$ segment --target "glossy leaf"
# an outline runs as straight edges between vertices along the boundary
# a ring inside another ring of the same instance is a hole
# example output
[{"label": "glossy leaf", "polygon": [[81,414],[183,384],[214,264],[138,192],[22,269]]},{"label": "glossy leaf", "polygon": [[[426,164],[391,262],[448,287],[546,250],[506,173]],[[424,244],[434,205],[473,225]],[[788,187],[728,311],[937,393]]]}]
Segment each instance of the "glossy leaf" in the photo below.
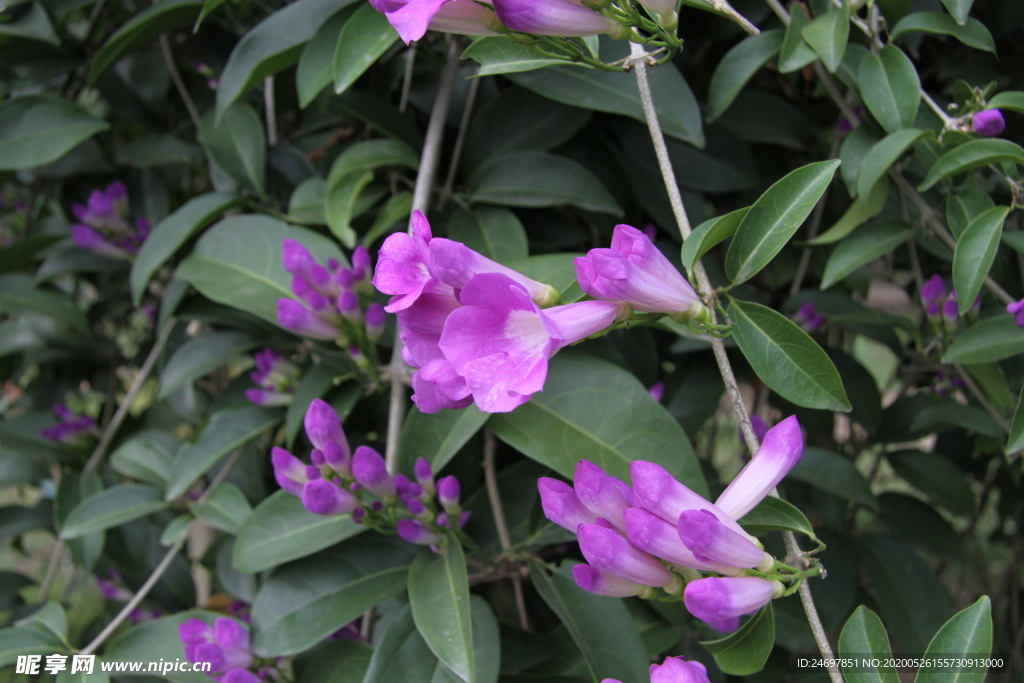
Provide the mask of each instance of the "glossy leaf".
[{"label": "glossy leaf", "polygon": [[56,161],[85,140],[109,128],[109,124],[94,117],[83,108],[68,100],[44,95],[23,95],[10,98],[0,104],[0,171],[16,170],[36,167]]},{"label": "glossy leaf", "polygon": [[[888,635],[882,621],[873,611],[861,604],[847,621],[840,636],[839,643],[839,658],[857,661],[858,666],[844,666],[843,675],[849,683],[899,683],[899,678],[895,670],[887,661],[891,656]],[[861,665],[861,659],[866,658],[879,660],[879,665],[866,667]]]},{"label": "glossy leaf", "polygon": [[530,571],[531,580],[540,595],[568,630],[583,656],[586,668],[586,675],[595,683],[607,677],[627,681],[641,681],[647,678],[649,659],[639,635],[634,629],[622,627],[629,624],[630,617],[623,601],[596,595],[581,590],[571,576],[571,568],[576,562],[568,561],[561,566],[558,571],[550,574],[540,565],[532,564]]},{"label": "glossy leaf", "polygon": [[421,552],[410,566],[408,589],[413,618],[419,631],[435,656],[460,678],[468,683],[476,683],[476,673],[468,578],[464,555],[460,544],[453,536],[449,536],[447,546],[435,552]]},{"label": "glossy leaf", "polygon": [[406,683],[456,683],[459,679],[448,672],[432,653],[414,623],[410,606],[406,605],[399,610],[393,620],[388,624],[375,649],[364,678],[360,679],[362,683],[389,683],[393,681],[402,681]]},{"label": "glossy leaf", "polygon": [[994,262],[999,245],[1004,222],[1010,211],[1010,207],[993,207],[973,219],[958,240],[954,254],[953,267],[953,282],[958,297],[957,301],[960,316],[965,315],[972,307]]},{"label": "glossy leaf", "polygon": [[760,35],[746,38],[729,50],[721,60],[712,75],[709,88],[707,118],[709,122],[718,118],[727,110],[743,87],[765,64],[779,53],[784,39],[784,31],[777,29],[763,31]]},{"label": "glossy leaf", "polygon": [[845,53],[850,30],[849,14],[850,10],[848,4],[842,3],[842,9],[837,10],[832,8],[824,14],[817,17],[802,29],[801,33],[804,39],[821,58],[822,62],[830,72],[835,73],[839,67]]},{"label": "glossy leaf", "polygon": [[493,414],[488,425],[498,437],[529,457],[571,480],[578,460],[585,458],[595,463],[612,475],[628,481],[630,461],[642,459],[659,463],[690,488],[704,496],[708,491],[688,438],[668,412],[654,401],[635,377],[619,367],[587,355],[563,353],[551,360],[544,391],[535,395],[531,401],[512,412]]},{"label": "glossy leaf", "polygon": [[818,540],[809,521],[799,509],[783,500],[773,496],[767,496],[758,505],[739,520],[742,527],[751,534],[756,534],[768,531],[789,531],[805,534],[813,540]]},{"label": "glossy leaf", "polygon": [[995,206],[994,201],[989,194],[977,187],[971,187],[948,198],[946,209],[946,218],[948,227],[955,238],[959,239],[968,226],[974,219],[987,210]]},{"label": "glossy leaf", "polygon": [[231,193],[212,193],[193,198],[155,226],[143,244],[132,266],[130,282],[133,303],[139,304],[150,280],[156,271],[193,235],[226,211],[241,203],[241,198]]},{"label": "glossy leaf", "polygon": [[[972,605],[959,612],[943,625],[932,639],[925,653],[926,659],[986,659],[992,654],[993,626],[991,612],[991,601],[987,595],[983,595]],[[958,683],[983,683],[986,679],[988,671],[983,667],[972,666],[965,661],[966,666],[947,666],[921,667],[915,679],[915,683],[939,683],[954,680]]]},{"label": "glossy leaf", "polygon": [[110,463],[114,470],[120,474],[161,488],[166,485],[174,455],[180,445],[180,441],[167,432],[155,430],[144,430],[135,433],[132,437],[121,444],[110,456]]},{"label": "glossy leaf", "polygon": [[1010,163],[1024,165],[1024,150],[1018,145],[1007,140],[992,138],[988,139],[976,139],[957,146],[942,155],[929,170],[924,180],[917,189],[925,191],[939,182],[957,174],[966,172],[989,164]]},{"label": "glossy leaf", "polygon": [[202,0],[163,0],[138,13],[116,31],[93,56],[89,71],[89,82],[94,83],[101,74],[128,53],[152,42],[162,33],[182,25],[190,23],[198,17],[203,5]]},{"label": "glossy leaf", "polygon": [[430,462],[435,472],[440,471],[483,426],[491,415],[480,411],[474,404],[462,410],[446,410],[433,414],[428,414],[414,409],[410,411],[403,427],[400,439],[398,459],[400,471],[411,471],[416,459],[422,457]]},{"label": "glossy leaf", "polygon": [[851,409],[836,368],[825,352],[798,326],[780,313],[758,304],[733,300],[728,307],[728,312],[735,324],[733,337],[758,376],[772,389],[788,400],[802,406],[828,410],[847,411]]},{"label": "glossy leaf", "polygon": [[1023,449],[1024,449],[1024,393],[1018,403],[1013,416],[1006,447],[1006,452],[1009,456]]},{"label": "glossy leaf", "polygon": [[330,640],[330,639],[296,657],[293,666],[297,680],[322,681],[326,683],[363,683],[365,675],[375,650],[371,647],[355,640],[344,639]]},{"label": "glossy leaf", "polygon": [[709,220],[696,227],[684,243],[681,255],[681,260],[687,271],[692,272],[697,261],[712,248],[729,237],[733,236],[750,208],[743,208]]},{"label": "glossy leaf", "polygon": [[763,269],[782,249],[807,217],[829,184],[840,162],[833,160],[810,164],[788,174],[769,188],[750,208],[740,223],[726,256],[726,272],[732,282],[737,284],[746,281]]},{"label": "glossy leaf", "polygon": [[806,246],[815,246],[834,243],[846,237],[866,222],[881,212],[884,208],[889,195],[890,184],[886,179],[874,185],[866,203],[859,201],[852,202],[846,212],[827,230],[813,239],[806,242]]},{"label": "glossy leaf", "polygon": [[905,35],[923,32],[952,36],[967,46],[992,53],[996,52],[994,39],[988,29],[979,21],[970,17],[965,24],[946,14],[938,12],[928,12],[920,11],[909,14],[898,22],[892,29],[892,39],[895,40]]},{"label": "glossy leaf", "polygon": [[849,459],[833,452],[818,448],[806,448],[802,458],[790,472],[787,478],[803,482],[865,506],[874,510],[878,510],[878,503],[871,491],[870,484]]},{"label": "glossy leaf", "polygon": [[914,236],[914,229],[901,221],[883,221],[863,227],[851,236],[842,241],[835,249],[830,256],[822,276],[821,289],[826,289],[841,281],[866,264],[888,254]]},{"label": "glossy leaf", "polygon": [[901,451],[887,455],[888,459],[898,475],[927,495],[936,504],[957,515],[966,516],[974,512],[975,508],[974,494],[963,472],[948,459],[939,454],[914,451]]},{"label": "glossy leaf", "polygon": [[942,363],[959,363],[974,364],[998,361],[1024,352],[1024,329],[1016,325],[1012,315],[997,315],[981,321],[963,331],[942,356]]},{"label": "glossy leaf", "polygon": [[902,51],[893,44],[884,47],[878,54],[866,53],[860,62],[858,79],[862,98],[868,109],[888,133],[912,127],[915,121],[921,98],[920,82],[914,65]]},{"label": "glossy leaf", "polygon": [[975,0],[942,0],[943,4],[957,22],[962,25],[968,23],[968,16],[974,1]]},{"label": "glossy leaf", "polygon": [[911,128],[892,133],[876,143],[865,156],[857,178],[857,193],[861,203],[866,205],[870,199],[871,191],[892,165],[915,143],[919,140],[926,137],[934,137],[934,133],[929,130],[920,130]]},{"label": "glossy leaf", "polygon": [[50,632],[28,628],[11,627],[0,630],[0,667],[9,667],[15,664],[19,656],[28,655],[47,655],[66,651],[65,646],[58,637]]},{"label": "glossy leaf", "polygon": [[198,138],[208,156],[236,182],[262,198],[266,190],[266,138],[262,122],[254,110],[246,103],[238,103],[225,111],[216,119],[212,111],[203,118],[198,134]]},{"label": "glossy leaf", "polygon": [[363,614],[367,610],[399,594],[405,587],[415,547],[397,538],[373,535],[353,539],[301,562],[278,568],[261,586],[252,607],[253,652],[262,657],[283,656],[302,651]]},{"label": "glossy leaf", "polygon": [[462,59],[472,59],[479,64],[478,76],[484,76],[523,72],[550,66],[564,65],[564,61],[545,56],[534,47],[515,43],[507,36],[486,36],[477,39],[466,48],[462,54]]},{"label": "glossy leaf", "polygon": [[518,259],[525,259],[528,255],[527,236],[522,224],[512,211],[495,207],[482,207],[472,211],[460,211],[454,214],[448,223],[448,234],[449,238],[462,243],[474,250],[500,263],[505,264]]},{"label": "glossy leaf", "polygon": [[813,48],[805,42],[802,33],[803,28],[810,23],[810,18],[802,5],[791,5],[790,24],[785,29],[784,39],[779,53],[778,68],[780,73],[790,73],[797,71],[814,62],[818,57]]},{"label": "glossy leaf", "polygon": [[723,638],[710,641],[701,641],[701,646],[712,654],[718,667],[727,674],[746,676],[762,670],[774,644],[775,638],[775,622],[772,606],[770,602],[751,617],[735,632]]},{"label": "glossy leaf", "polygon": [[304,49],[299,60],[296,73],[296,85],[299,97],[299,105],[303,110],[315,99],[317,95],[333,82],[334,58],[340,31],[352,14],[347,11],[340,11],[321,25]]},{"label": "glossy leaf", "polygon": [[91,533],[111,528],[145,516],[167,507],[159,490],[150,486],[134,484],[122,484],[110,488],[86,498],[70,512],[61,530],[60,537],[64,539],[73,539]]},{"label": "glossy leaf", "polygon": [[1008,110],[1018,113],[1024,113],[1024,92],[1018,91],[1008,91],[999,93],[988,100],[988,108],[996,108]]},{"label": "glossy leaf", "polygon": [[382,55],[400,38],[383,13],[377,11],[372,5],[364,4],[359,6],[337,36],[337,41],[333,58],[333,81],[335,94],[340,94],[346,90]]},{"label": "glossy leaf", "polygon": [[283,417],[281,410],[252,406],[246,406],[232,410],[224,410],[214,414],[197,440],[182,447],[175,456],[168,482],[166,501],[172,501],[186,492],[194,482],[216,464],[220,459],[276,425]]},{"label": "glossy leaf", "polygon": [[226,331],[207,334],[192,338],[176,350],[164,367],[160,377],[160,389],[159,398],[164,398],[186,384],[204,376],[221,366],[231,359],[242,354],[258,345],[259,341],[254,339],[247,333],[235,331]]},{"label": "glossy leaf", "polygon": [[241,489],[228,481],[219,485],[206,502],[191,506],[195,515],[207,525],[236,536],[253,510]]}]

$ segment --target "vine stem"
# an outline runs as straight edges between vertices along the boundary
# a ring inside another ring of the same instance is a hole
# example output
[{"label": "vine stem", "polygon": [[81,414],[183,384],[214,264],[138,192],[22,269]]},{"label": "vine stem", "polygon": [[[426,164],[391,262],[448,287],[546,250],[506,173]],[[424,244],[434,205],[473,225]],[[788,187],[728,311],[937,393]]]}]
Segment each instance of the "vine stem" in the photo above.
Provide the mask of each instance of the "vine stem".
[{"label": "vine stem", "polygon": [[126,416],[131,406],[146,380],[152,371],[167,341],[176,320],[170,317],[165,323],[158,337],[139,371],[113,417],[102,433],[100,440],[83,469],[82,478],[86,477],[96,468],[110,444],[120,425]]},{"label": "vine stem", "polygon": [[[95,652],[138,606],[160,579],[170,566],[174,559],[182,549],[196,526],[197,520],[193,520],[189,522],[178,541],[171,547],[146,581],[116,616],[79,654],[87,655]],[[218,486],[222,483],[241,457],[244,447],[239,447],[201,495],[196,502],[197,506],[206,502]]]},{"label": "vine stem", "polygon": [[[449,36],[448,52],[439,87],[431,112],[412,200],[412,210],[427,213],[430,194],[438,164],[445,123],[455,86],[460,59],[461,45]],[[385,460],[388,471],[393,473],[397,470],[398,447],[405,411],[405,378],[409,372],[402,356],[402,343],[396,330],[391,360],[389,365],[390,385],[389,413],[386,438]],[[411,235],[412,223],[411,218],[408,230]]]},{"label": "vine stem", "polygon": [[[484,434],[484,459],[483,466],[485,477],[485,486],[503,552],[508,550],[512,545],[509,531],[501,500],[496,474],[495,459],[497,444],[493,432],[485,427]],[[530,627],[522,584],[522,578],[518,572],[511,575],[519,619],[521,628],[525,631],[529,631]]]},{"label": "vine stem", "polygon": [[[689,237],[691,230],[653,101],[652,93],[646,70],[647,56],[643,46],[631,42],[631,57],[633,61],[641,102],[672,209],[684,241]],[[746,443],[750,453],[757,454],[760,444],[754,432],[722,339],[711,337],[711,344],[715,359],[730,397]],[[815,605],[808,585],[805,581],[800,587],[799,592],[806,616],[821,654],[828,661],[834,660],[834,655]],[[713,324],[715,320],[714,290],[699,259],[693,268],[700,290],[705,293]],[[784,534],[788,554],[787,563],[803,567],[803,555],[792,532]],[[838,668],[833,665],[828,668],[832,683],[843,683],[844,679]]]},{"label": "vine stem", "polygon": [[177,68],[166,33],[162,33],[159,38],[160,45],[163,57],[173,82],[196,129],[198,129],[201,122],[201,118],[194,102],[191,97]]}]

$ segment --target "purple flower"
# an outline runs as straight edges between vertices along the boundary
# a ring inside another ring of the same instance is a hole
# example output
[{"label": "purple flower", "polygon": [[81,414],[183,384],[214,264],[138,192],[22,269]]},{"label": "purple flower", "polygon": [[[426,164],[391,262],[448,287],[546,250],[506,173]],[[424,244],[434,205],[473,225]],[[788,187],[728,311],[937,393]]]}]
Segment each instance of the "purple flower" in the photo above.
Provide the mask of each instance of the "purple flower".
[{"label": "purple flower", "polygon": [[327,464],[339,474],[345,475],[349,473],[349,462],[351,458],[351,451],[343,430],[340,419],[334,409],[321,399],[314,399],[307,410],[304,420],[305,432],[316,450],[321,451]]},{"label": "purple flower", "polygon": [[981,111],[975,114],[972,121],[972,127],[975,132],[984,137],[990,137],[998,135],[1005,129],[1005,120],[1000,110],[996,109],[990,109]]},{"label": "purple flower", "polygon": [[449,515],[453,515],[457,514],[459,510],[460,486],[456,476],[449,475],[441,479],[437,485],[437,491],[438,499],[442,506]]},{"label": "purple flower", "polygon": [[665,313],[691,318],[700,318],[707,311],[700,299],[686,280],[642,231],[626,225],[617,225],[614,230],[611,248],[592,249],[586,256],[575,259],[577,278],[582,289],[596,299],[607,301],[622,301],[641,311]]},{"label": "purple flower", "polygon": [[572,487],[561,481],[551,478],[543,477],[538,480],[538,488],[544,513],[547,519],[575,534],[580,524],[594,523],[598,516],[581,501]]},{"label": "purple flower", "polygon": [[462,306],[454,296],[432,293],[424,293],[414,303],[398,312],[399,335],[403,343],[403,358],[412,367],[422,367],[434,360],[445,358],[439,347],[443,327],[451,313]]},{"label": "purple flower", "polygon": [[942,305],[942,316],[946,323],[951,329],[956,327],[959,320],[958,303],[956,293],[954,290],[949,296]]},{"label": "purple flower", "polygon": [[357,324],[363,321],[363,314],[358,295],[353,290],[344,290],[338,298],[338,309],[342,316],[351,322]]},{"label": "purple flower", "polygon": [[704,622],[721,624],[737,617],[755,612],[771,600],[782,595],[784,587],[781,583],[756,577],[730,577],[726,578],[706,578],[693,581],[687,584],[684,593],[684,604],[689,612]]},{"label": "purple flower", "polygon": [[550,286],[531,279],[478,253],[461,243],[442,238],[436,238],[431,241],[429,246],[431,261],[430,272],[440,281],[456,290],[462,290],[475,275],[495,273],[503,275],[512,280],[529,293],[530,298],[540,306],[548,306],[559,300],[558,292]]},{"label": "purple flower", "polygon": [[673,525],[677,523],[680,515],[687,510],[709,510],[727,527],[744,536],[749,536],[727,512],[714,505],[679,482],[660,465],[645,461],[636,461],[630,464],[630,470],[633,487],[634,504],[654,514]]},{"label": "purple flower", "polygon": [[569,0],[495,0],[493,4],[501,22],[513,30],[538,35],[571,36],[587,36],[605,33],[617,38],[626,29],[617,22],[576,2]]},{"label": "purple flower", "polygon": [[[762,442],[769,428],[766,422],[758,415],[752,413],[749,417],[753,431],[759,443]],[[741,427],[738,431],[740,442],[744,442],[744,437]]]},{"label": "purple flower", "polygon": [[716,572],[729,575],[739,573],[734,567],[719,564],[713,561],[700,559],[681,541],[676,526],[641,508],[629,508],[624,514],[626,525],[627,537],[632,545],[641,550],[677,566]]},{"label": "purple flower", "polygon": [[373,279],[373,270],[370,256],[366,248],[362,245],[358,245],[354,250],[352,256],[352,271],[354,280],[360,282]]},{"label": "purple flower", "polygon": [[367,308],[365,318],[365,325],[367,337],[371,342],[378,340],[381,336],[385,327],[386,317],[385,311],[379,303],[373,302]]},{"label": "purple flower", "polygon": [[457,409],[466,407],[474,402],[464,377],[456,373],[451,364],[443,358],[429,362],[412,376],[413,400],[422,413],[437,413],[443,408]]},{"label": "purple flower", "polygon": [[282,298],[278,300],[276,315],[279,324],[284,328],[301,335],[316,339],[335,339],[340,333],[336,325],[318,316],[311,310],[295,300]]},{"label": "purple flower", "polygon": [[623,514],[631,505],[632,492],[625,483],[605,473],[603,469],[586,460],[579,460],[574,475],[574,488],[579,500],[599,517],[604,518],[621,532],[627,530]]},{"label": "purple flower", "polygon": [[[716,500],[715,507],[726,515],[725,519],[716,514],[719,520],[728,526],[727,519],[738,520],[756,506],[782,479],[802,457],[804,445],[801,429],[796,416],[790,416],[776,425],[767,432],[757,453]],[[738,526],[732,529],[747,536]]]},{"label": "purple flower", "polygon": [[793,320],[806,332],[812,334],[820,330],[827,320],[818,312],[812,302],[805,302],[798,310]]},{"label": "purple flower", "polygon": [[83,224],[73,224],[71,231],[72,239],[78,247],[112,258],[129,260],[133,257],[130,252],[109,241],[98,231]]},{"label": "purple flower", "polygon": [[332,277],[328,269],[318,263],[304,245],[287,237],[282,244],[282,264],[287,271],[325,296],[337,296],[340,290],[334,277]]},{"label": "purple flower", "polygon": [[647,389],[649,394],[655,401],[659,402],[663,399],[665,386],[663,382],[657,382]]},{"label": "purple flower", "polygon": [[496,30],[502,28],[495,13],[469,0],[371,0],[371,4],[379,11],[386,14],[389,21],[406,44],[421,39],[428,29],[445,32],[469,35],[497,35]]},{"label": "purple flower", "polygon": [[53,405],[53,411],[60,421],[56,424],[40,431],[40,435],[47,440],[56,441],[73,445],[81,445],[96,433],[97,426],[94,420],[87,415],[80,415],[72,411],[62,403]]},{"label": "purple flower", "polygon": [[293,395],[289,393],[278,392],[270,390],[253,388],[245,391],[246,398],[255,405],[270,407],[274,407],[290,405],[293,399]]},{"label": "purple flower", "polygon": [[748,538],[728,529],[708,510],[689,510],[681,514],[677,526],[678,537],[694,555],[701,562],[713,562],[737,568],[757,568],[764,572],[774,567],[774,559]]},{"label": "purple flower", "polygon": [[414,468],[414,474],[418,484],[422,487],[425,494],[429,496],[434,494],[435,488],[435,482],[431,465],[425,458],[420,457],[415,461]]},{"label": "purple flower", "polygon": [[653,664],[649,668],[650,683],[710,683],[705,666],[698,661],[688,661],[681,657],[667,657],[661,665]]},{"label": "purple flower", "polygon": [[368,446],[359,446],[352,457],[352,475],[360,485],[381,498],[390,499],[395,499],[397,495],[394,477],[388,473],[384,459],[378,452]]},{"label": "purple flower", "polygon": [[308,480],[306,472],[306,466],[292,454],[282,448],[274,447],[271,454],[272,463],[275,479],[280,487],[294,495],[302,497],[304,486]]},{"label": "purple flower", "polygon": [[245,669],[252,665],[253,659],[250,649],[249,633],[244,627],[232,619],[222,617],[217,619],[212,627],[198,619],[192,619],[178,626],[180,640],[185,646],[185,657],[193,663],[209,661],[212,665],[212,673],[219,674],[234,669]]},{"label": "purple flower", "polygon": [[507,412],[528,401],[532,394],[543,389],[549,358],[561,348],[605,329],[627,312],[619,302],[588,301],[560,306],[542,311],[530,298],[529,293],[511,278],[499,273],[485,273],[473,277],[461,291],[462,308],[453,311],[445,322],[439,346],[454,372],[463,378],[477,405],[483,412]]},{"label": "purple flower", "polygon": [[599,524],[581,524],[577,531],[579,546],[588,563],[597,568],[643,585],[655,587],[663,587],[669,590],[677,589],[681,580],[667,569],[657,558],[636,548],[625,538],[614,531]]},{"label": "purple flower", "polygon": [[131,228],[124,218],[128,212],[127,192],[123,182],[116,181],[104,190],[95,190],[90,194],[86,205],[78,204],[73,204],[72,212],[77,220],[105,232],[121,233],[126,234],[131,233]]},{"label": "purple flower", "polygon": [[341,488],[333,483],[321,478],[311,479],[303,486],[301,496],[303,506],[309,511],[315,514],[328,516],[351,513],[359,504],[358,499],[348,491]]},{"label": "purple flower", "polygon": [[433,545],[440,541],[442,536],[436,532],[429,530],[420,520],[408,519],[402,519],[397,522],[396,526],[398,535],[404,540],[411,543],[422,545]]},{"label": "purple flower", "polygon": [[393,296],[384,311],[395,313],[410,308],[424,292],[452,296],[453,292],[451,288],[441,283],[432,276],[429,267],[431,257],[429,245],[432,239],[431,228],[425,216],[418,209],[412,216],[412,234],[396,233],[388,237],[380,249],[373,284],[381,292]]},{"label": "purple flower", "polygon": [[247,669],[237,668],[226,672],[220,680],[220,683],[265,683],[265,681],[258,676]]},{"label": "purple flower", "polygon": [[920,293],[922,303],[926,308],[932,305],[939,305],[946,297],[946,287],[942,277],[936,274],[931,277],[923,286]]},{"label": "purple flower", "polygon": [[574,578],[578,586],[588,592],[608,597],[628,597],[644,595],[651,592],[648,586],[621,577],[606,571],[582,563],[575,565],[572,569]]},{"label": "purple flower", "polygon": [[1008,304],[1006,308],[1007,312],[1014,315],[1016,324],[1019,327],[1024,327],[1024,298],[1022,300]]}]

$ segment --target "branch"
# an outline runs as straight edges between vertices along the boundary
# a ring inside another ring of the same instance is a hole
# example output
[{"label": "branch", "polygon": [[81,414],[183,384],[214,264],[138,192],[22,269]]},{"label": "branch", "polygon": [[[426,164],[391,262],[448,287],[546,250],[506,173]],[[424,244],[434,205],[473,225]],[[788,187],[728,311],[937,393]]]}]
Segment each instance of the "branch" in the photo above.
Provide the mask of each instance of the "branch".
[{"label": "branch", "polygon": [[162,53],[170,75],[174,84],[195,127],[198,129],[201,122],[201,118],[195,105],[190,95],[187,90],[179,72],[174,62],[173,55],[165,32],[158,37]]},{"label": "branch", "polygon": [[[684,241],[689,237],[691,230],[668,154],[667,148],[654,105],[646,68],[647,55],[641,45],[631,43],[631,56],[634,62],[640,98],[651,135],[659,165],[674,214]],[[753,430],[722,339],[711,337],[712,349],[750,453],[757,454],[760,444]],[[799,590],[806,615],[821,654],[827,660],[834,660],[834,655],[816,610],[808,584],[804,581]],[[714,290],[699,259],[693,268],[700,290],[705,293],[713,322],[715,322]],[[788,552],[798,558],[803,558],[793,532],[786,532],[785,537]],[[833,683],[843,683],[843,678],[837,666],[829,666],[829,673]]]},{"label": "branch", "polygon": [[82,477],[87,477],[99,463],[120,425],[123,421],[136,397],[152,370],[176,322],[175,318],[170,318],[165,323],[158,337],[114,416],[102,433],[100,440],[83,469]]},{"label": "branch", "polygon": [[[429,198],[437,168],[446,118],[454,89],[459,66],[461,46],[457,41],[450,38],[447,60],[443,69],[438,92],[431,113],[412,199],[412,211],[427,212]],[[405,411],[405,395],[403,378],[407,372],[402,355],[402,343],[396,331],[390,364],[391,384],[385,458],[388,471],[394,473],[397,467],[398,447]]]},{"label": "branch", "polygon": [[275,101],[275,90],[274,75],[269,75],[264,80],[264,95],[267,142],[269,146],[275,146],[278,141]]},{"label": "branch", "polygon": [[[483,464],[486,489],[500,542],[503,551],[507,551],[512,544],[500,496],[497,480],[495,466],[496,441],[492,431],[485,428],[484,433],[484,460]],[[530,627],[520,573],[516,572],[511,575],[521,629],[528,631]]]},{"label": "branch", "polygon": [[[443,209],[447,199],[451,197],[455,179],[470,120],[480,84],[481,78],[477,77],[470,80],[470,85],[451,159],[445,182],[440,192],[438,203],[438,209]],[[476,75],[479,76],[479,66],[476,70]]]}]

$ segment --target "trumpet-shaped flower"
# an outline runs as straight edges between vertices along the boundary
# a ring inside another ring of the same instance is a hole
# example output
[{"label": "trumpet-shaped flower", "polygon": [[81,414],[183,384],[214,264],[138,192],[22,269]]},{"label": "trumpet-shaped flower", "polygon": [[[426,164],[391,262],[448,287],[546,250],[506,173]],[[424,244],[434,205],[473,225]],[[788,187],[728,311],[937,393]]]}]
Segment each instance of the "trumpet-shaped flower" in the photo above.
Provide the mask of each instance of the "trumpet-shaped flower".
[{"label": "trumpet-shaped flower", "polygon": [[688,661],[681,657],[667,657],[661,665],[653,664],[649,668],[650,683],[710,683],[705,666],[698,661]]},{"label": "trumpet-shaped flower", "polygon": [[684,593],[684,604],[689,612],[705,622],[722,624],[738,617],[755,612],[774,598],[781,597],[785,587],[781,583],[757,577],[729,577],[727,578],[704,578],[687,583]]},{"label": "trumpet-shaped flower", "polygon": [[671,572],[656,558],[636,548],[625,538],[614,531],[599,524],[581,524],[577,531],[580,548],[588,563],[593,566],[634,582],[653,587],[677,588],[681,580]]},{"label": "trumpet-shaped flower", "polygon": [[677,526],[678,537],[694,555],[700,561],[740,568],[756,568],[766,571],[774,565],[774,559],[749,539],[727,528],[709,510],[690,510],[681,514]]},{"label": "trumpet-shaped flower", "polygon": [[211,673],[218,674],[234,669],[246,669],[253,663],[248,630],[232,619],[222,617],[217,619],[212,627],[199,619],[192,619],[178,626],[179,637],[184,645],[186,658],[193,663],[204,662],[211,662]]},{"label": "trumpet-shaped flower", "polygon": [[[729,485],[716,501],[715,506],[729,517],[736,520],[740,519],[758,504],[782,479],[796,464],[802,456],[804,445],[800,426],[796,416],[790,416],[767,431],[757,453]],[[727,523],[719,515],[720,522]]]},{"label": "trumpet-shaped flower", "polygon": [[621,24],[576,2],[569,0],[494,0],[495,11],[503,24],[516,31],[538,35],[569,36],[587,36],[601,34],[607,34],[618,37],[627,30]]},{"label": "trumpet-shaped flower", "polygon": [[583,563],[573,566],[573,576],[578,586],[584,590],[595,594],[610,597],[618,597],[622,598],[643,595],[651,590],[648,586],[621,577],[611,573]]},{"label": "trumpet-shaped flower", "polygon": [[580,524],[594,523],[599,516],[582,502],[572,487],[561,481],[551,478],[543,477],[538,480],[538,488],[541,500],[542,508],[547,519],[570,531],[575,533]]},{"label": "trumpet-shaped flower", "polygon": [[528,292],[532,300],[540,306],[550,305],[558,300],[558,292],[551,287],[527,277],[480,254],[461,243],[442,238],[435,238],[430,242],[431,272],[437,279],[457,291],[463,289],[474,276],[489,273],[499,273],[511,279]]},{"label": "trumpet-shaped flower", "polygon": [[445,32],[467,35],[496,35],[501,26],[494,12],[470,0],[371,0],[371,4],[379,11],[386,14],[389,21],[406,44],[422,38],[428,29]]},{"label": "trumpet-shaped flower", "polygon": [[430,252],[429,245],[432,240],[431,228],[425,216],[418,209],[412,216],[412,234],[396,233],[387,238],[380,249],[373,284],[381,292],[393,296],[384,311],[395,313],[412,306],[423,293],[432,293],[451,296],[454,290],[435,279],[430,271]]},{"label": "trumpet-shaped flower", "polygon": [[626,525],[623,514],[631,505],[632,492],[625,483],[605,473],[603,469],[586,460],[580,460],[577,466],[574,477],[575,492],[581,502],[598,516],[607,520],[620,531],[626,531]]},{"label": "trumpet-shaped flower", "polygon": [[692,568],[705,571],[714,571],[725,574],[738,574],[739,570],[727,565],[722,565],[709,560],[698,558],[681,540],[676,527],[663,519],[641,508],[629,508],[624,514],[627,538],[633,546],[649,554],[660,558],[676,566]]}]

